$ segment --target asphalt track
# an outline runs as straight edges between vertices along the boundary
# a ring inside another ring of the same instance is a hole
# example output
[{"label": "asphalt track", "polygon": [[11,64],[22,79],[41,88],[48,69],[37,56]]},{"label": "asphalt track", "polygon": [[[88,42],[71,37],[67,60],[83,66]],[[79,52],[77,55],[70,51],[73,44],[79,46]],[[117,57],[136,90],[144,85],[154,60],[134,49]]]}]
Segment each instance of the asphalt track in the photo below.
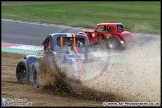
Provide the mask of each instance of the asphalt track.
[{"label": "asphalt track", "polygon": [[[2,31],[1,36],[2,42],[14,43],[28,45],[33,45],[40,46],[42,41],[43,41],[48,34],[55,33],[64,33],[62,32],[76,33],[82,30],[84,28],[72,27],[68,26],[64,26],[52,24],[39,23],[25,22],[17,20],[10,20],[2,19],[1,22]],[[152,34],[136,33],[132,33],[132,35],[136,38],[139,43],[147,43],[152,40],[159,40],[160,38],[159,34]]]}]

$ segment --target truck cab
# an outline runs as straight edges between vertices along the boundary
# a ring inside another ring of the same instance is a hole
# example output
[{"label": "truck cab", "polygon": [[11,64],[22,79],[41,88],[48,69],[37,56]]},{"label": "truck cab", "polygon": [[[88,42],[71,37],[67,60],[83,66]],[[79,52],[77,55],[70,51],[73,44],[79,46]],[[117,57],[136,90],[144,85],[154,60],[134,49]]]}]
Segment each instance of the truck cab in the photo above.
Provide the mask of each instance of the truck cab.
[{"label": "truck cab", "polygon": [[42,44],[43,44],[45,53],[47,51],[60,52],[64,52],[68,50],[68,48],[71,48],[72,50],[76,50],[80,52],[84,51],[88,52],[89,50],[89,42],[88,38],[84,36],[79,34],[65,33],[56,33],[52,34],[49,34],[45,39]]},{"label": "truck cab", "polygon": [[127,44],[131,43],[135,43],[136,41],[136,39],[132,36],[130,32],[126,31],[125,30],[124,25],[121,23],[99,23],[98,25],[97,23],[95,30],[81,30],[83,31],[78,33],[83,34],[88,37],[88,38],[90,42],[90,44],[93,43],[101,43],[105,42],[106,43],[106,47],[109,49],[118,49],[120,47],[126,47]]}]

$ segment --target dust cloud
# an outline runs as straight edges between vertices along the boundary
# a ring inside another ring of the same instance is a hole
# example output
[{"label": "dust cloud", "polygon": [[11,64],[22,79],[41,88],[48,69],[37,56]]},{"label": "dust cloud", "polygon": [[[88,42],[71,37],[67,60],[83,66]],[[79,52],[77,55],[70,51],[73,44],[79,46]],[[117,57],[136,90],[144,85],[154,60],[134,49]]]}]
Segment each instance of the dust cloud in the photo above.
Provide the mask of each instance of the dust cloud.
[{"label": "dust cloud", "polygon": [[[76,94],[79,95],[84,98],[93,99],[98,99],[104,101],[114,101],[145,102],[160,102],[161,94],[160,95],[161,90],[160,85],[161,80],[160,75],[160,53],[161,45],[159,40],[153,40],[149,42],[141,45],[135,45],[124,50],[122,53],[125,56],[115,56],[111,57],[107,67],[106,74],[104,74],[98,77],[94,80],[86,81],[82,81],[76,80],[76,78],[75,77],[73,81],[71,80],[66,80],[69,76],[70,78],[69,72],[65,72],[62,78],[66,78],[62,80],[60,80],[55,76],[59,76],[55,74],[60,74],[60,72],[59,68],[54,67],[52,68],[48,68],[52,70],[45,70],[41,71],[45,74],[45,78],[43,75],[42,80],[42,82],[40,81],[43,86],[47,84],[52,86],[59,82],[63,82],[62,81],[67,83],[70,90]],[[93,67],[88,67],[91,68]],[[47,73],[52,73],[50,74]]]},{"label": "dust cloud", "polygon": [[[121,60],[125,63],[117,62],[113,62],[113,58],[110,60],[106,76],[103,76],[99,78],[92,82],[86,83],[85,81],[85,85],[96,90],[103,92],[111,93],[114,94],[119,97],[123,97],[123,101],[135,101],[156,102],[160,102],[161,95],[160,92],[161,92],[160,87],[160,59],[160,50],[161,46],[160,45],[159,40],[155,40],[148,43],[147,44],[139,45],[126,49],[123,53],[127,55],[125,57],[121,57]],[[126,60],[125,62],[123,61]]]}]

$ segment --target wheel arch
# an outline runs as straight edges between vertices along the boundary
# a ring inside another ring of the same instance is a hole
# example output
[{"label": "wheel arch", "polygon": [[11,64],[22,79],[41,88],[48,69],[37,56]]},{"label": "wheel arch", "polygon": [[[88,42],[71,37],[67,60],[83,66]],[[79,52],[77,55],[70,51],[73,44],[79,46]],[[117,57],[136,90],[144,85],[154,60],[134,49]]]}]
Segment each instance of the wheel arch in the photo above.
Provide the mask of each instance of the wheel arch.
[{"label": "wheel arch", "polygon": [[116,38],[120,44],[120,40],[119,37],[113,35],[113,36],[108,37],[107,40],[111,38]]},{"label": "wheel arch", "polygon": [[25,57],[23,58],[27,60],[27,65],[29,73],[29,78],[31,82],[33,79],[33,70],[34,66],[38,61],[39,57],[35,55],[28,55]]}]

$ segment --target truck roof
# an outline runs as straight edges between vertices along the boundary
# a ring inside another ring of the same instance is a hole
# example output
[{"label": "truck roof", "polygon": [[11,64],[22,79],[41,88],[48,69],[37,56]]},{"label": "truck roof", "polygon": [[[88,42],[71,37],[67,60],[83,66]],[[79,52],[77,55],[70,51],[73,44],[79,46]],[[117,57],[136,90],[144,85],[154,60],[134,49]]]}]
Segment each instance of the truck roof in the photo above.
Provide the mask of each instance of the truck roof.
[{"label": "truck roof", "polygon": [[51,33],[53,34],[48,34],[52,36],[59,35],[63,35],[68,37],[72,37],[72,34],[76,34],[74,33]]},{"label": "truck roof", "polygon": [[121,23],[99,23],[96,25],[114,25],[121,24],[124,25]]},{"label": "truck roof", "polygon": [[75,36],[78,37],[82,38],[80,37],[85,38],[88,40],[88,38],[82,34],[70,33],[51,33],[53,34],[48,34],[53,37],[56,36],[71,37],[73,37],[73,34],[77,35]]}]

